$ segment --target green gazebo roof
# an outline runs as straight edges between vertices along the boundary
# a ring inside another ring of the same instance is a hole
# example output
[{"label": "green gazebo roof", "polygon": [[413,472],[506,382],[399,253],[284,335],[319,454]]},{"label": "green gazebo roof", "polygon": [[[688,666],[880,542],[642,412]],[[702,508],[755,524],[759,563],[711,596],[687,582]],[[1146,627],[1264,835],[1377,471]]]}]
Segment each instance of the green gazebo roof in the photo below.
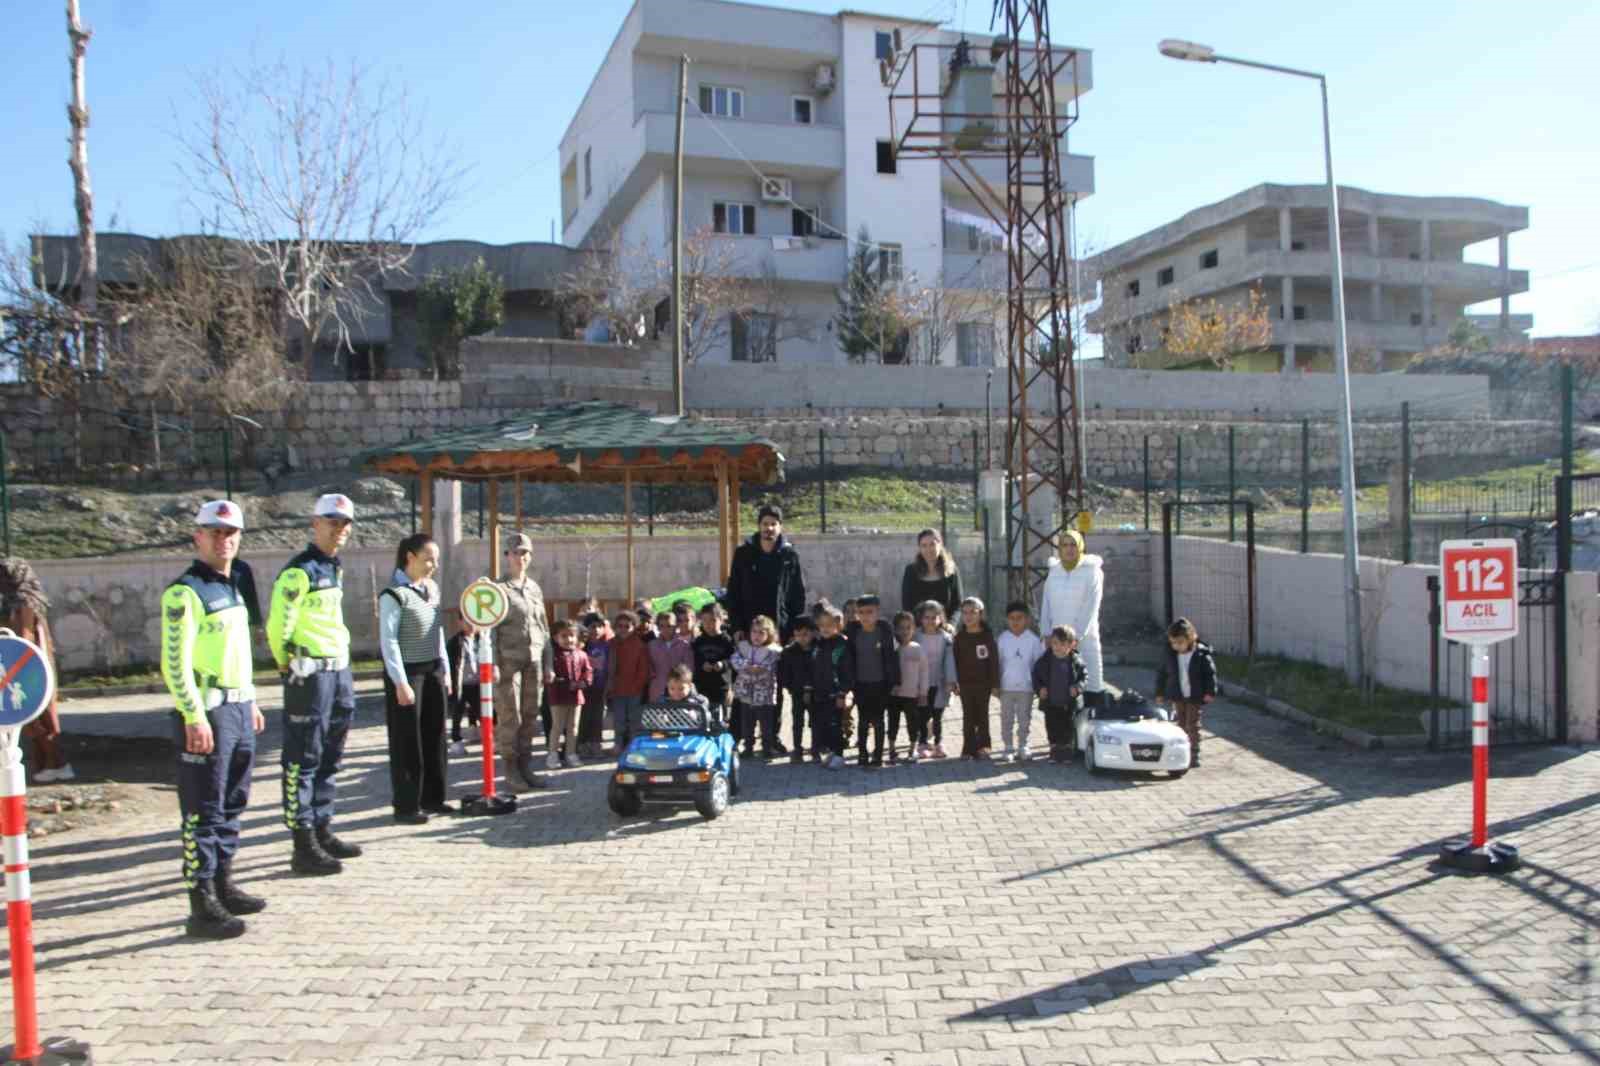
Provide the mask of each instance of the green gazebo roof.
[{"label": "green gazebo roof", "polygon": [[654,415],[634,407],[605,402],[578,402],[529,410],[524,416],[479,426],[458,428],[427,438],[369,449],[357,457],[356,466],[379,473],[410,476],[426,473],[445,479],[484,480],[519,477],[528,482],[622,482],[629,474],[635,482],[717,482],[719,469],[726,465],[729,474],[749,483],[770,484],[780,479],[785,460],[773,442],[732,428],[721,428],[687,418]]}]

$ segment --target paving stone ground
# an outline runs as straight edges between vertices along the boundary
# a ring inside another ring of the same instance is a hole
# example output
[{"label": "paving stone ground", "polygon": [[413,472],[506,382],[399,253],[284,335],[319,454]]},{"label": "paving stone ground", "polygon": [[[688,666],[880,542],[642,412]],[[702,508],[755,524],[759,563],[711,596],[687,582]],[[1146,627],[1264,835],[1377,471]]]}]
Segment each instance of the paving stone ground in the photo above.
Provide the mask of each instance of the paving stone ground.
[{"label": "paving stone ground", "polygon": [[[817,1066],[1216,1062],[1600,1063],[1600,749],[1543,748],[1496,752],[1490,802],[1496,837],[1522,846],[1524,870],[1500,879],[1455,876],[1432,865],[1439,841],[1468,827],[1467,754],[1395,756],[1356,752],[1227,702],[1209,713],[1205,767],[1181,780],[1089,777],[1080,766],[935,764],[836,773],[785,764],[749,768],[746,794],[715,824],[688,812],[619,821],[605,809],[603,766],[563,772],[510,818],[437,820],[416,830],[391,824],[381,705],[368,689],[350,745],[339,828],[368,849],[336,879],[290,877],[288,838],[278,817],[277,714],[271,712],[239,866],[245,886],[271,899],[244,939],[217,945],[183,937],[176,806],[98,837],[87,831],[42,841],[32,856],[43,1032],[90,1040],[97,1063],[576,1064]],[[157,697],[73,705],[84,721],[132,729],[159,720]],[[456,795],[471,785],[476,756],[453,760]],[[1147,687],[1148,673],[1124,669],[1117,680]]]}]

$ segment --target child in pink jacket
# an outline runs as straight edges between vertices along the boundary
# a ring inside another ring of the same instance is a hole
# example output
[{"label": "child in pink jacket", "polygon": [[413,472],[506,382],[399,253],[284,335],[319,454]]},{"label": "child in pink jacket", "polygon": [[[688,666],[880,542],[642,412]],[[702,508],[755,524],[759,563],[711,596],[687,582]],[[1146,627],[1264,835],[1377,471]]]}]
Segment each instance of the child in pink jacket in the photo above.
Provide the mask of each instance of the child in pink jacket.
[{"label": "child in pink jacket", "polygon": [[900,722],[904,719],[908,741],[908,759],[916,762],[919,737],[917,733],[918,703],[926,698],[929,682],[929,670],[924,649],[915,640],[915,620],[909,611],[900,611],[893,619],[900,665],[900,681],[890,693],[887,722],[888,760],[892,765],[898,761],[897,744]]}]

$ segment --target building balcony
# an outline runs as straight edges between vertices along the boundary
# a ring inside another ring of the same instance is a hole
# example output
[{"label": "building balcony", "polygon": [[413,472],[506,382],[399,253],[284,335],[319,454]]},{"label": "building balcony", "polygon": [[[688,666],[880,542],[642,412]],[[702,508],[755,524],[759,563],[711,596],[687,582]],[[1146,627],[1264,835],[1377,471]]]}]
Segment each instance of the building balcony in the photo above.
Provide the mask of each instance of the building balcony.
[{"label": "building balcony", "polygon": [[1003,250],[982,253],[946,248],[943,253],[942,265],[944,286],[949,289],[970,290],[997,290],[1004,294],[1008,281],[1008,262]]},{"label": "building balcony", "polygon": [[[1067,192],[1081,199],[1093,194],[1095,187],[1094,157],[1067,153],[1062,156],[1062,181]],[[1007,182],[1007,161],[1003,158],[977,158],[968,161],[979,178],[1000,197],[1005,197]],[[952,166],[941,162],[941,183],[946,192],[965,197],[971,196],[972,192],[963,179],[968,177],[963,169],[960,177]],[[1026,201],[1036,203],[1040,197],[1040,191],[1036,185],[1025,190]],[[1030,166],[1037,168],[1034,161]]]},{"label": "building balcony", "polygon": [[[769,271],[780,282],[835,287],[843,284],[847,272],[848,250],[846,241],[821,238],[799,238],[759,236],[720,236],[713,239],[726,249],[731,272],[738,277],[761,278]],[[724,253],[720,247],[710,253],[713,259],[720,262]]]},{"label": "building balcony", "polygon": [[[724,171],[748,174],[751,164],[763,172],[807,180],[827,179],[842,172],[845,161],[842,127],[817,124],[773,123],[744,119],[705,119],[693,116],[686,122],[684,150],[687,168],[700,173]],[[670,112],[646,111],[641,114],[637,124],[643,134],[643,153],[671,161],[675,153],[676,115]]]}]

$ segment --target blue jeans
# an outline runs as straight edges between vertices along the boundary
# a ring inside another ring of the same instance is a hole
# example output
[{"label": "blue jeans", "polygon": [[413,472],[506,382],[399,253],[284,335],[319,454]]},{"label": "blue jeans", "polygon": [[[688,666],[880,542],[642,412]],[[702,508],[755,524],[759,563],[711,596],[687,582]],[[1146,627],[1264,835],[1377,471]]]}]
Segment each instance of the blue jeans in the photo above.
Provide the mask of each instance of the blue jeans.
[{"label": "blue jeans", "polygon": [[632,733],[633,724],[637,717],[637,713],[643,702],[642,696],[617,696],[613,695],[609,702],[613,720],[613,730],[615,743],[619,748],[626,746]]}]

